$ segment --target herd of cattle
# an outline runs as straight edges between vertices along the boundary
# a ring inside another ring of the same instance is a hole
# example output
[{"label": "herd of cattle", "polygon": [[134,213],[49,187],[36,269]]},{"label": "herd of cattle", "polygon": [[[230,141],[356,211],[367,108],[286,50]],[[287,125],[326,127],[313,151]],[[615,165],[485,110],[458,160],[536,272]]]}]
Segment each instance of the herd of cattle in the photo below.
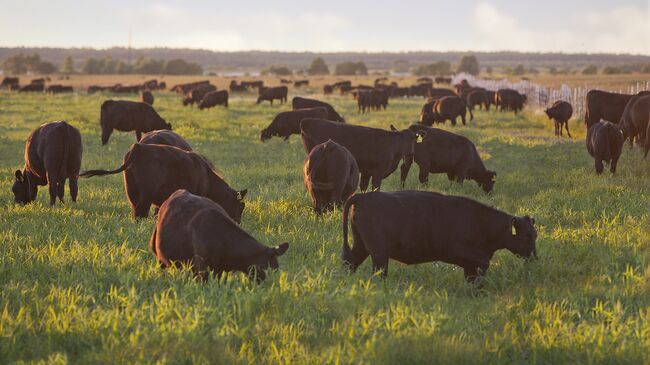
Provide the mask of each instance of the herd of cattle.
[{"label": "herd of cattle", "polygon": [[[341,206],[343,214],[343,263],[353,271],[370,255],[374,269],[386,276],[389,258],[408,264],[441,261],[461,266],[468,282],[477,282],[486,272],[495,250],[506,249],[519,256],[536,258],[536,232],[533,219],[527,216],[514,216],[464,197],[421,191],[380,192],[382,181],[394,172],[402,160],[400,181],[403,187],[413,161],[419,166],[419,181],[426,185],[429,174],[445,173],[451,181],[474,180],[486,194],[493,190],[497,173],[486,168],[475,146],[468,138],[430,126],[460,116],[465,124],[465,110],[472,110],[473,101],[485,108],[494,105],[501,111],[520,111],[526,101],[526,96],[509,89],[490,91],[473,87],[465,82],[444,93],[428,91],[428,100],[421,112],[420,122],[400,131],[391,125],[389,130],[349,124],[330,104],[320,100],[296,96],[292,100],[292,110],[279,113],[260,133],[262,143],[274,136],[287,139],[292,135],[300,135],[306,155],[303,166],[303,181],[317,215]],[[162,267],[189,264],[197,277],[206,280],[210,272],[219,275],[227,271],[242,271],[260,280],[265,277],[265,270],[278,267],[277,258],[287,251],[289,244],[285,242],[275,247],[264,246],[240,227],[247,190],[236,190],[227,183],[207,158],[193,151],[191,145],[172,130],[172,126],[155,111],[151,103],[108,99],[102,104],[100,112],[101,142],[106,145],[113,130],[135,132],[137,141],[125,154],[122,165],[113,170],[96,169],[80,173],[82,154],[81,136],[78,130],[64,121],[43,124],[29,135],[25,149],[25,167],[16,171],[12,189],[16,203],[26,204],[36,200],[38,186],[49,186],[50,205],[64,198],[64,183],[68,180],[72,202],[77,200],[78,178],[123,173],[126,195],[135,218],[147,218],[152,205],[157,208],[157,222],[150,239],[150,249]],[[613,173],[625,139],[645,144],[646,155],[650,147],[650,92],[629,95],[593,90],[588,93],[586,104],[587,150],[595,159],[597,173],[603,172],[603,162],[609,162]],[[207,105],[206,97],[218,91],[208,82],[175,85],[171,90],[184,94],[183,104]],[[570,103],[559,101],[545,112],[556,124],[556,136],[561,134],[573,112]],[[259,100],[287,100],[287,86],[265,88],[261,82],[244,87],[258,89]],[[348,220],[352,228],[353,246],[348,245]],[[363,88],[356,87],[357,99],[363,98]],[[217,104],[227,106],[227,90],[224,97]],[[351,85],[347,83],[331,86],[340,89]],[[373,90],[381,88],[379,79]]]}]

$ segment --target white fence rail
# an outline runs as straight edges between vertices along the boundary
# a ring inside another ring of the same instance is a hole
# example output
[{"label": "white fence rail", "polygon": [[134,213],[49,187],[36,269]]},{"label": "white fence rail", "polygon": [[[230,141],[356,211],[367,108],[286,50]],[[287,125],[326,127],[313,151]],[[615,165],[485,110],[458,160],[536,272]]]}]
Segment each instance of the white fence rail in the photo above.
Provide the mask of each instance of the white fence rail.
[{"label": "white fence rail", "polygon": [[[585,111],[585,97],[588,91],[592,89],[591,87],[578,87],[572,88],[563,83],[559,88],[550,88],[524,80],[514,83],[512,83],[505,79],[499,80],[492,80],[477,79],[473,76],[465,73],[456,74],[452,79],[452,84],[458,84],[465,78],[470,85],[484,88],[490,90],[496,91],[502,88],[512,88],[528,96],[528,105],[538,109],[544,109],[550,106],[554,102],[558,100],[564,100],[570,102],[574,109],[574,118],[581,118]],[[643,82],[638,82],[625,88],[619,89],[610,89],[606,91],[633,94],[643,90],[650,90],[650,80]]]}]

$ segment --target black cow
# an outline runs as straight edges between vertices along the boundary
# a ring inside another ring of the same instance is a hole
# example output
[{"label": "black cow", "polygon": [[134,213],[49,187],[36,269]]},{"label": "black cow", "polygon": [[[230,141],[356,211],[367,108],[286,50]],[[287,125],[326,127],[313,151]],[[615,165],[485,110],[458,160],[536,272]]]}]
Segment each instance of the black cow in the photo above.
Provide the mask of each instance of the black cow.
[{"label": "black cow", "polygon": [[585,97],[586,101],[585,121],[589,126],[597,123],[602,119],[616,123],[620,122],[622,116],[627,104],[634,95],[608,92],[600,90],[590,90]]},{"label": "black cow", "polygon": [[334,122],[322,119],[306,118],[301,123],[301,135],[304,149],[308,154],[315,145],[331,140],[340,144],[348,149],[356,159],[361,174],[360,183],[360,191],[366,191],[371,177],[373,190],[379,190],[382,180],[390,175],[397,167],[400,160],[406,156],[414,154],[414,144],[424,135],[414,133],[410,130],[396,131],[388,131],[380,129]]},{"label": "black cow", "polygon": [[102,145],[106,145],[114,129],[123,132],[135,131],[137,141],[139,141],[143,132],[165,129],[171,130],[172,126],[159,116],[152,106],[141,102],[108,100],[101,105],[100,123],[102,130]]},{"label": "black cow", "polygon": [[292,109],[294,110],[311,108],[318,107],[326,107],[328,114],[325,119],[338,122],[345,123],[345,119],[340,115],[336,111],[330,104],[322,101],[297,96],[292,99]]},{"label": "black cow", "polygon": [[215,86],[210,84],[205,84],[198,86],[191,89],[182,100],[182,103],[184,106],[198,104],[204,97],[207,93],[218,90]]},{"label": "black cow", "polygon": [[562,136],[562,130],[563,126],[565,127],[569,138],[572,138],[569,131],[568,122],[571,117],[573,113],[573,109],[570,103],[566,102],[567,101],[557,100],[551,107],[546,109],[545,112],[549,119],[552,119],[554,122],[555,132],[555,136]]},{"label": "black cow", "polygon": [[354,192],[359,183],[359,170],[355,159],[352,155],[349,150],[332,140],[316,145],[309,153],[304,162],[303,176],[305,186],[311,198],[315,212],[320,215],[325,210],[331,210],[336,206],[340,207]]},{"label": "black cow", "polygon": [[622,129],[617,125],[607,121],[601,121],[588,126],[586,141],[587,149],[589,153],[595,160],[595,166],[597,174],[601,174],[604,168],[603,161],[610,164],[610,172],[615,174],[618,160],[621,154],[622,148],[624,141],[624,134]]},{"label": "black cow", "polygon": [[179,267],[184,264],[191,266],[193,273],[203,281],[207,280],[210,271],[219,277],[223,272],[238,271],[249,274],[251,278],[261,280],[265,279],[265,270],[278,268],[277,258],[287,251],[289,244],[285,242],[276,247],[265,246],[256,240],[234,222],[220,205],[209,199],[192,194],[186,190],[181,189],[174,192],[161,206],[158,219],[150,240],[150,249],[163,268],[172,266]]},{"label": "black cow", "polygon": [[63,203],[65,179],[69,179],[70,194],[72,201],[76,202],[78,191],[78,176],[81,164],[82,154],[81,136],[78,130],[64,121],[60,121],[43,124],[30,134],[27,140],[25,150],[25,165],[23,170],[15,170],[15,180],[12,188],[15,202],[21,204],[26,204],[36,200],[38,186],[49,185],[50,206],[54,206],[57,196]]},{"label": "black cow", "polygon": [[[468,198],[421,191],[402,191],[398,192],[374,192],[354,195],[345,202],[343,213],[343,263],[353,271],[370,255],[375,272],[381,270],[383,277],[387,275],[389,258],[408,265],[437,261],[441,261],[462,267],[467,281],[471,283],[480,283],[479,279],[486,274],[493,255],[497,250],[506,249],[518,256],[536,258],[536,232],[533,219],[527,216],[519,217],[511,215]],[[348,215],[351,223],[354,245],[351,249],[348,244]]]},{"label": "black cow", "polygon": [[157,144],[162,145],[173,146],[181,149],[185,151],[192,151],[192,149],[188,142],[184,140],[181,136],[170,130],[158,130],[145,133],[139,143],[146,144]]},{"label": "black cow", "polygon": [[153,106],[154,102],[154,97],[150,90],[143,90],[141,91],[140,92],[140,101],[149,105]]},{"label": "black cow", "polygon": [[228,108],[228,102],[229,96],[228,91],[224,90],[217,91],[212,91],[207,93],[199,103],[198,108],[201,110],[219,105],[223,105],[224,107]]},{"label": "black cow", "polygon": [[[437,100],[433,105],[433,109],[431,114],[432,120],[438,123],[443,123],[447,120],[450,120],[452,125],[456,125],[456,119],[460,116],[464,126],[466,123],[466,115],[468,110],[470,115],[470,120],[473,120],[473,114],[467,103],[463,98],[456,96],[446,96]],[[429,120],[423,120],[422,123],[426,125],[431,125]]]},{"label": "black cow", "polygon": [[264,142],[274,136],[282,137],[287,141],[292,134],[300,134],[300,122],[306,118],[312,118],[327,119],[328,113],[326,107],[315,107],[282,112],[276,115],[268,127],[262,130],[260,136],[260,140]]},{"label": "black cow", "polygon": [[625,135],[630,141],[630,145],[633,146],[634,140],[636,137],[638,143],[644,143],[646,138],[645,132],[649,123],[650,107],[650,92],[645,91],[633,96],[628,102],[622,114],[619,124],[623,130]]},{"label": "black cow", "polygon": [[263,89],[260,89],[260,94],[257,100],[257,105],[263,101],[269,101],[271,105],[273,105],[273,101],[277,99],[281,104],[287,101],[288,89],[286,86],[281,86],[277,87],[271,87]]},{"label": "black cow", "polygon": [[467,138],[444,130],[417,125],[413,125],[408,128],[415,133],[425,133],[422,143],[416,143],[414,156],[407,156],[401,167],[401,183],[403,188],[413,161],[419,165],[419,181],[423,184],[428,183],[428,175],[432,173],[446,173],[449,179],[461,183],[466,179],[474,180],[487,194],[492,191],[496,178],[496,172],[487,170],[474,144]]}]

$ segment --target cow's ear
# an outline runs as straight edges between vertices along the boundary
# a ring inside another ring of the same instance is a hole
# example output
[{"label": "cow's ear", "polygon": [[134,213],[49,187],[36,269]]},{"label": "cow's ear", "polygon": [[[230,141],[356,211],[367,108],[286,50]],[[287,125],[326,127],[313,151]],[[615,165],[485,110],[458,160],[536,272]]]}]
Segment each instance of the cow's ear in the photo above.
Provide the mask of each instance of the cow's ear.
[{"label": "cow's ear", "polygon": [[516,217],[512,217],[510,224],[511,235],[512,234],[514,237],[516,234],[516,229],[515,227]]},{"label": "cow's ear", "polygon": [[274,255],[277,256],[282,256],[287,251],[289,247],[289,243],[288,242],[284,242],[278,246],[274,248]]},{"label": "cow's ear", "polygon": [[24,181],[24,177],[21,171],[20,170],[16,170],[15,172],[15,176],[17,181],[22,182]]},{"label": "cow's ear", "polygon": [[172,124],[171,123],[167,123],[168,129],[171,130],[172,130]]},{"label": "cow's ear", "polygon": [[396,132],[398,131],[396,127],[395,129],[395,126],[391,124],[390,127],[391,131]]},{"label": "cow's ear", "polygon": [[238,191],[236,194],[238,200],[243,200],[247,193],[247,189],[243,189],[245,190]]}]

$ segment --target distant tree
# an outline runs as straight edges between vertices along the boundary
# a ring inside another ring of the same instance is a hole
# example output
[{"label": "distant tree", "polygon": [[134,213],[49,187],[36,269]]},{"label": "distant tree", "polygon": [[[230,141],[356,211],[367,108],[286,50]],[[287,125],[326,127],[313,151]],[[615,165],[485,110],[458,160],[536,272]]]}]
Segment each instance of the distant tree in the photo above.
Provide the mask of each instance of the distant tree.
[{"label": "distant tree", "polygon": [[602,74],[607,75],[612,75],[624,73],[622,69],[618,67],[612,66],[607,66],[603,68],[602,73]]},{"label": "distant tree", "polygon": [[646,63],[648,64],[643,65],[640,70],[641,73],[650,73],[650,63]]},{"label": "distant tree", "polygon": [[513,70],[512,68],[509,74],[517,76],[525,75],[526,71],[524,67],[523,64],[518,64]]},{"label": "distant tree", "polygon": [[479,74],[480,70],[480,66],[476,56],[472,55],[464,55],[461,59],[456,72],[465,72],[475,76]]},{"label": "distant tree", "polygon": [[100,61],[101,67],[101,73],[104,74],[115,74],[116,72],[117,65],[118,61],[110,57],[106,57],[106,58]]},{"label": "distant tree", "polygon": [[52,74],[58,72],[58,68],[53,63],[49,62],[39,62],[36,67],[34,71],[39,74]]},{"label": "distant tree", "polygon": [[529,68],[527,72],[530,74],[535,75],[539,74],[539,70],[533,67]]},{"label": "distant tree", "polygon": [[550,67],[548,72],[550,73],[548,74],[554,75],[558,74],[558,71],[556,67],[552,66],[553,67]]},{"label": "distant tree", "polygon": [[71,74],[75,72],[74,66],[74,62],[72,57],[71,56],[67,56],[64,61],[62,72],[66,74]]},{"label": "distant tree", "polygon": [[90,57],[86,59],[82,68],[82,72],[86,74],[99,74],[101,71],[101,63],[93,57]]},{"label": "distant tree", "polygon": [[203,72],[202,66],[198,64],[194,63],[189,63],[182,59],[175,59],[166,62],[163,71],[164,74],[173,75],[193,75],[202,74]]},{"label": "distant tree", "polygon": [[368,71],[366,66],[364,62],[361,61],[357,62],[352,62],[348,61],[337,64],[335,68],[335,75],[367,75]]},{"label": "distant tree", "polygon": [[116,68],[116,73],[119,74],[128,74],[132,72],[132,67],[128,65],[124,62],[122,61],[118,61]]},{"label": "distant tree", "polygon": [[592,75],[597,74],[598,70],[597,66],[593,65],[589,65],[582,70],[582,74],[585,75]]},{"label": "distant tree", "polygon": [[288,76],[293,74],[292,71],[285,66],[279,66],[271,65],[271,66],[261,71],[262,75],[269,75],[284,76]]},{"label": "distant tree", "polygon": [[312,61],[308,69],[307,70],[307,74],[312,75],[326,75],[330,73],[329,69],[323,58],[319,57],[315,57]]},{"label": "distant tree", "polygon": [[42,62],[40,56],[37,52],[31,55],[25,55],[21,52],[20,54],[9,57],[2,63],[2,68],[5,74],[23,74],[28,72],[46,74],[57,72],[57,69],[55,65],[49,62]]},{"label": "distant tree", "polygon": [[150,75],[161,74],[163,71],[164,61],[160,60],[156,60],[142,57],[136,63],[133,68],[133,72],[139,74],[146,74]]},{"label": "distant tree", "polygon": [[450,63],[446,61],[439,61],[434,63],[426,65],[420,65],[414,69],[414,74],[418,76],[433,75],[438,75],[442,76],[444,75],[448,75],[452,73],[452,68]]},{"label": "distant tree", "polygon": [[493,72],[493,68],[491,66],[487,66],[486,69],[486,73],[491,75]]},{"label": "distant tree", "polygon": [[393,71],[401,73],[408,72],[410,68],[410,64],[408,60],[397,60],[393,62],[393,68],[392,66]]}]

